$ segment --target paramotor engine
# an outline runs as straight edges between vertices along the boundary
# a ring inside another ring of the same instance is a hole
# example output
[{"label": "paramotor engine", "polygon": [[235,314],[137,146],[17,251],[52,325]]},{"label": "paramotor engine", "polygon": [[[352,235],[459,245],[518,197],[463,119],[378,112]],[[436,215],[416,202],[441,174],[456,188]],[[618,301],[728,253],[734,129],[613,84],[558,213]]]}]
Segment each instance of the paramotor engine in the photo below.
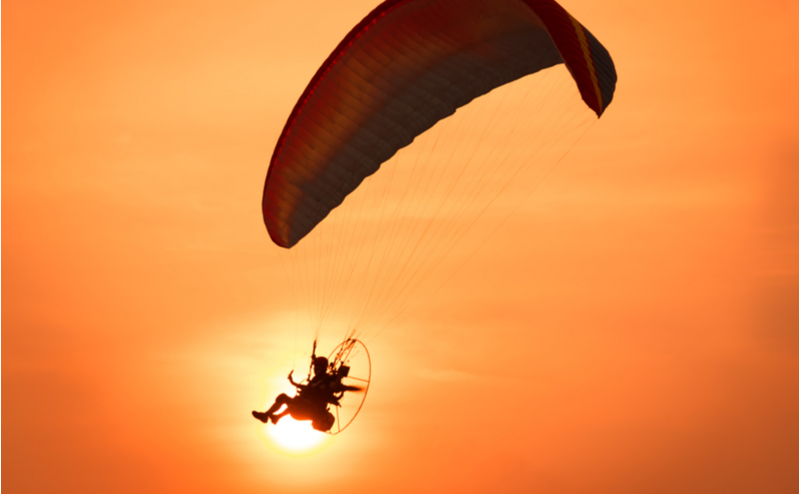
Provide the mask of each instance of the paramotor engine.
[{"label": "paramotor engine", "polygon": [[337,395],[337,403],[331,405],[332,411],[336,422],[328,433],[334,435],[338,434],[350,425],[363,406],[369,387],[371,376],[371,363],[369,354],[365,345],[360,341],[354,338],[347,338],[333,350],[329,357],[329,374],[339,377],[341,383],[345,389]]}]

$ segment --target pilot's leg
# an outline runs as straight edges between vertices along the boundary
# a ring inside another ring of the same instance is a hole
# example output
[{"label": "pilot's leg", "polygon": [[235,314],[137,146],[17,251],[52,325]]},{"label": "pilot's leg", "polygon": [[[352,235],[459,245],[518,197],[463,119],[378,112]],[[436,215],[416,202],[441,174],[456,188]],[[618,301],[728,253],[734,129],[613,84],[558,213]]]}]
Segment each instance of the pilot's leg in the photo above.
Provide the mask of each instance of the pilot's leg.
[{"label": "pilot's leg", "polygon": [[288,413],[288,408],[280,413],[276,414],[277,411],[281,409],[284,405],[288,405],[292,400],[292,398],[285,394],[281,394],[276,397],[275,401],[268,411],[264,412],[253,411],[252,413],[255,418],[265,423],[271,419],[274,424],[282,417]]}]

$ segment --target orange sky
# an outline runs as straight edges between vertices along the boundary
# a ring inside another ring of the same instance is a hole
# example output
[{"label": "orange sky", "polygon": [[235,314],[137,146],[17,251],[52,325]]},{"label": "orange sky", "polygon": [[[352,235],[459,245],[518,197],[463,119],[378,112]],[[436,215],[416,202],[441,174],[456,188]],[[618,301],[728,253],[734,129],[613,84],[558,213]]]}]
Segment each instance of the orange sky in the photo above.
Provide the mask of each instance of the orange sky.
[{"label": "orange sky", "polygon": [[[373,381],[365,407],[353,426],[311,456],[288,456],[269,443],[251,413],[285,389],[287,371],[302,368],[314,334],[301,326],[287,284],[285,260],[262,226],[260,203],[267,163],[288,113],[316,69],[339,41],[378,2],[361,0],[344,2],[79,2],[5,1],[2,13],[2,491],[11,492],[798,492],[798,9],[797,2],[650,1],[562,2],[610,50],[620,78],[613,104],[531,195],[506,209],[496,235],[450,277],[446,272],[411,298],[402,314],[381,332],[364,329],[373,359]],[[330,350],[341,334],[322,330],[321,345]]]}]

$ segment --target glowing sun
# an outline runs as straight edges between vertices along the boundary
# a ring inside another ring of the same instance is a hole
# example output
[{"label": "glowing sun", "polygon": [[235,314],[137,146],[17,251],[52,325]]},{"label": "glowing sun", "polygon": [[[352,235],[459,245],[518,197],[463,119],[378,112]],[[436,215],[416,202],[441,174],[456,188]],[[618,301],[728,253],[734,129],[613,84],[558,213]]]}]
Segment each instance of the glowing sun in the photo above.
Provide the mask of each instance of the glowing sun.
[{"label": "glowing sun", "polygon": [[321,445],[328,435],[311,428],[311,421],[297,421],[290,417],[286,416],[280,420],[278,424],[272,425],[265,425],[268,431],[268,435],[282,448],[293,453],[305,453]]}]

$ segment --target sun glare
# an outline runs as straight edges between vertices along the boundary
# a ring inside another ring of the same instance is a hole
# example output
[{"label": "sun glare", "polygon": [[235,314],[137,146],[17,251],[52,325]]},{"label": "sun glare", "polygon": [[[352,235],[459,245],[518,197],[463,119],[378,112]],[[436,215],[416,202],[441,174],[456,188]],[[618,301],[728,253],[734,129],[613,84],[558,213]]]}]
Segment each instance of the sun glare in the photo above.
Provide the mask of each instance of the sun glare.
[{"label": "sun glare", "polygon": [[323,445],[328,435],[313,429],[310,421],[298,421],[288,416],[280,420],[278,424],[273,425],[271,424],[265,425],[268,435],[282,450],[296,454],[310,453]]}]

